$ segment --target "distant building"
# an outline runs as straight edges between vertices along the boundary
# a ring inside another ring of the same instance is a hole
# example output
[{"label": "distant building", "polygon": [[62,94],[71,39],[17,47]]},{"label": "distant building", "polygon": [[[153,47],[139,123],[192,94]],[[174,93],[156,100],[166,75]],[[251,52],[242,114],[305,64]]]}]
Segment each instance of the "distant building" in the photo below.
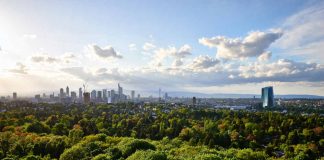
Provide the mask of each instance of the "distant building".
[{"label": "distant building", "polygon": [[97,98],[96,93],[97,93],[96,90],[92,90],[91,93],[91,100],[96,100],[96,96]]},{"label": "distant building", "polygon": [[69,87],[67,85],[66,90],[66,96],[69,97],[70,95],[69,91]]},{"label": "distant building", "polygon": [[271,86],[267,87],[262,88],[262,94],[261,98],[263,102],[263,107],[273,107],[274,105],[274,96],[273,87]]},{"label": "distant building", "polygon": [[82,96],[83,92],[82,93],[82,88],[79,88],[79,99],[82,100]]},{"label": "distant building", "polygon": [[192,103],[193,101],[193,106],[195,106],[197,102],[195,101],[197,101],[195,96],[194,98],[193,96]]},{"label": "distant building", "polygon": [[118,82],[118,101],[121,101],[123,96],[123,89]]},{"label": "distant building", "polygon": [[165,92],[164,97],[165,101],[166,100],[168,99],[168,94],[169,93]]},{"label": "distant building", "polygon": [[116,93],[115,95],[115,90],[111,90],[111,103],[115,103],[117,98]]},{"label": "distant building", "polygon": [[51,101],[54,100],[55,95],[53,91],[53,94],[50,94],[50,99]]},{"label": "distant building", "polygon": [[15,92],[13,92],[13,100],[16,100],[17,98],[17,93]]},{"label": "distant building", "polygon": [[71,97],[72,101],[76,100],[77,99],[77,95],[76,92],[72,91],[71,93]]},{"label": "distant building", "polygon": [[36,94],[38,95],[35,95],[35,99],[39,101],[40,101],[41,97],[40,94]]},{"label": "distant building", "polygon": [[108,97],[107,94],[107,89],[103,89],[102,93],[103,91],[103,101],[106,102],[107,102]]},{"label": "distant building", "polygon": [[131,92],[131,100],[134,100],[135,98],[135,91],[133,89]]},{"label": "distant building", "polygon": [[107,97],[111,97],[111,91],[108,91],[107,93]]},{"label": "distant building", "polygon": [[88,92],[84,92],[83,94],[84,102],[85,104],[89,104],[90,102],[90,93]]},{"label": "distant building", "polygon": [[97,94],[97,101],[100,102],[102,101],[102,91],[98,91]]},{"label": "distant building", "polygon": [[59,97],[62,98],[64,98],[65,97],[63,88],[60,88],[60,93]]}]

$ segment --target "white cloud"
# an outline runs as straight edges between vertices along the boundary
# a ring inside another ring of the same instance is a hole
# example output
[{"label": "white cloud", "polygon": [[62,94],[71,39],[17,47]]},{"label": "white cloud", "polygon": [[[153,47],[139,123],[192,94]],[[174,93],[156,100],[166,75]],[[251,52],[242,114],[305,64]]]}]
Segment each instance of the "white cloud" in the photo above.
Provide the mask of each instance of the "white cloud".
[{"label": "white cloud", "polygon": [[27,74],[27,67],[23,64],[19,62],[17,63],[16,64],[15,68],[9,69],[10,72],[14,73],[23,74]]},{"label": "white cloud", "polygon": [[267,51],[263,53],[258,57],[258,61],[263,62],[270,60],[270,59],[272,55],[272,53],[268,51]]},{"label": "white cloud", "polygon": [[188,66],[194,70],[207,69],[211,67],[213,67],[219,63],[220,61],[216,59],[214,59],[208,56],[203,56],[201,55],[193,59],[193,62]]},{"label": "white cloud", "polygon": [[304,9],[291,16],[285,20],[281,27],[285,33],[275,44],[277,46],[283,49],[287,54],[294,55],[303,56],[303,58],[314,60],[318,62],[323,62],[324,56],[323,52],[324,46],[323,48],[324,40],[324,32],[323,28],[324,24],[324,2],[320,1],[319,3],[315,3],[314,5]]},{"label": "white cloud", "polygon": [[191,55],[191,46],[190,46],[186,44],[184,45],[178,49],[174,47],[162,48],[155,50],[154,53],[155,53],[153,63],[154,64],[158,66],[161,66],[164,59],[168,57],[170,57],[174,59],[173,63],[174,65],[172,66],[179,66],[183,64],[183,59],[190,55]]},{"label": "white cloud", "polygon": [[319,75],[316,76],[316,74],[319,74],[324,72],[324,67],[318,64],[314,63],[310,63],[296,62],[291,60],[283,59],[279,59],[278,61],[271,63],[257,63],[251,64],[244,66],[240,66],[239,68],[239,72],[240,70],[239,76],[247,79],[248,78],[263,78],[268,80],[283,81],[296,81],[300,80],[307,81],[307,80],[312,81],[319,81],[324,80],[322,77],[321,79]]},{"label": "white cloud", "polygon": [[24,33],[23,38],[29,39],[33,39],[32,40],[37,38],[37,35],[35,34],[25,34]]},{"label": "white cloud", "polygon": [[55,63],[60,61],[58,58],[49,56],[47,55],[35,55],[31,57],[31,61],[37,63]]},{"label": "white cloud", "polygon": [[122,58],[122,56],[116,52],[114,48],[112,46],[108,46],[103,48],[101,48],[97,45],[89,45],[88,47],[92,53],[101,58]]},{"label": "white cloud", "polygon": [[137,49],[136,44],[132,43],[133,44],[129,44],[128,47],[130,51],[136,51]]},{"label": "white cloud", "polygon": [[150,88],[158,86],[174,88],[181,88],[185,86],[219,86],[237,84],[272,82],[323,82],[324,67],[315,63],[307,63],[299,62],[283,59],[270,63],[266,62],[256,62],[252,64],[226,66],[221,64],[218,60],[207,56],[199,56],[189,65],[179,68],[148,68],[118,69],[99,68],[92,71],[85,71],[82,67],[66,68],[61,70],[86,81],[90,81],[94,83],[100,83],[110,81],[124,83],[138,87],[146,88]]},{"label": "white cloud", "polygon": [[144,43],[143,47],[142,47],[144,51],[149,51],[155,49],[156,47],[154,44],[147,42],[145,43]]},{"label": "white cloud", "polygon": [[256,57],[260,55],[265,52],[268,47],[275,41],[282,36],[283,33],[279,30],[272,30],[265,32],[257,31],[251,32],[244,38],[243,39],[239,38],[230,38],[223,36],[218,36],[210,38],[203,38],[199,39],[199,43],[200,43],[206,46],[217,48],[217,52],[216,55],[218,58],[229,59],[229,60],[234,59],[238,59],[250,57]]}]

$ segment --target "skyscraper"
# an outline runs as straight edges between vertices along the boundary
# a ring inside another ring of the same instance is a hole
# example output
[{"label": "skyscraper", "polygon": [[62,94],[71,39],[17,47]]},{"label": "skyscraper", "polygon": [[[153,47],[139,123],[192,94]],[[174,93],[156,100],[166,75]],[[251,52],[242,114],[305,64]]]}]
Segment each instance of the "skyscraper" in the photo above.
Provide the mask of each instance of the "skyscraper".
[{"label": "skyscraper", "polygon": [[96,90],[92,90],[91,94],[91,98],[92,100],[96,100]]},{"label": "skyscraper", "polygon": [[107,93],[107,89],[103,89],[102,93],[103,91],[103,101],[106,102],[107,102],[107,97],[108,99]]},{"label": "skyscraper", "polygon": [[62,98],[64,98],[64,92],[63,88],[60,88],[60,93],[59,97]]},{"label": "skyscraper", "polygon": [[119,102],[122,98],[123,94],[123,89],[118,82],[118,94]]},{"label": "skyscraper", "polygon": [[165,92],[164,97],[165,101],[166,100],[168,99],[168,94],[169,93]]},{"label": "skyscraper", "polygon": [[71,98],[73,101],[77,99],[77,95],[76,92],[72,91],[71,92]]},{"label": "skyscraper", "polygon": [[131,92],[131,100],[134,100],[135,98],[135,91],[133,89]]},{"label": "skyscraper", "polygon": [[102,91],[98,91],[97,94],[97,101],[100,102],[102,101]]},{"label": "skyscraper", "polygon": [[274,96],[273,87],[271,86],[267,87],[262,88],[262,94],[261,98],[263,102],[263,107],[273,107],[274,105]]},{"label": "skyscraper", "polygon": [[159,87],[159,101],[161,101],[161,89]]},{"label": "skyscraper", "polygon": [[84,102],[85,104],[89,104],[90,102],[90,93],[88,92],[84,92],[83,94]]},{"label": "skyscraper", "polygon": [[114,90],[111,90],[110,94],[111,94],[110,98],[111,96],[111,103],[115,103],[116,99],[116,95]]},{"label": "skyscraper", "polygon": [[13,92],[13,100],[16,100],[17,98],[17,93],[15,92]]},{"label": "skyscraper", "polygon": [[69,92],[69,87],[67,85],[66,90],[66,95],[68,98],[70,93]]},{"label": "skyscraper", "polygon": [[196,97],[193,97],[192,102],[193,102],[193,106],[196,106],[196,100],[197,102]]},{"label": "skyscraper", "polygon": [[79,88],[79,99],[82,100],[82,96],[83,92],[82,94],[82,88]]}]

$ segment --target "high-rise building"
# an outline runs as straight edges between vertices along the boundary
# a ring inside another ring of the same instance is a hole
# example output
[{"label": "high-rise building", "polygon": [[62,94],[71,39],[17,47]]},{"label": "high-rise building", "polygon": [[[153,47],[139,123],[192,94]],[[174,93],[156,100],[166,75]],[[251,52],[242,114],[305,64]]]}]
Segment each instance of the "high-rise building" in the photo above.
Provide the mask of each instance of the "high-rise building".
[{"label": "high-rise building", "polygon": [[262,88],[262,94],[261,98],[263,102],[263,107],[273,107],[274,105],[274,96],[273,87],[271,86],[267,87]]},{"label": "high-rise building", "polygon": [[161,101],[161,89],[159,87],[159,101]]},{"label": "high-rise building", "polygon": [[36,94],[38,95],[35,95],[35,99],[36,101],[34,102],[38,102],[37,103],[41,101],[41,97],[40,94]]},{"label": "high-rise building", "polygon": [[71,94],[71,98],[73,101],[77,99],[77,95],[76,92],[72,91]]},{"label": "high-rise building", "polygon": [[135,91],[133,89],[131,92],[131,100],[134,100],[135,98]]},{"label": "high-rise building", "polygon": [[165,92],[164,97],[165,101],[166,100],[168,99],[168,94],[169,93]]},{"label": "high-rise building", "polygon": [[102,101],[102,91],[98,91],[97,94],[97,101],[100,102]]},{"label": "high-rise building", "polygon": [[17,93],[15,92],[13,92],[13,100],[16,100],[17,98]]},{"label": "high-rise building", "polygon": [[111,91],[108,91],[107,95],[108,93],[108,97],[111,97]]},{"label": "high-rise building", "polygon": [[119,101],[122,99],[123,95],[123,89],[118,82],[118,95]]},{"label": "high-rise building", "polygon": [[68,98],[70,94],[69,91],[69,87],[67,85],[66,90],[66,95]]},{"label": "high-rise building", "polygon": [[193,106],[197,105],[196,104],[196,100],[197,102],[196,97],[193,97],[192,102],[193,102]]},{"label": "high-rise building", "polygon": [[62,98],[64,98],[64,92],[63,88],[60,88],[60,93],[59,97]]},{"label": "high-rise building", "polygon": [[107,93],[107,89],[103,89],[102,93],[103,91],[103,101],[106,102],[107,102],[107,97],[108,99]]},{"label": "high-rise building", "polygon": [[89,104],[90,102],[90,93],[88,92],[84,92],[83,94],[84,102],[85,104]]},{"label": "high-rise building", "polygon": [[111,93],[111,103],[115,103],[116,99],[116,95],[114,90],[111,90],[110,95]]},{"label": "high-rise building", "polygon": [[79,88],[79,99],[82,100],[82,96],[83,92],[82,94],[82,88]]},{"label": "high-rise building", "polygon": [[96,100],[97,95],[95,94],[97,93],[96,90],[92,90],[91,95],[91,100]]}]

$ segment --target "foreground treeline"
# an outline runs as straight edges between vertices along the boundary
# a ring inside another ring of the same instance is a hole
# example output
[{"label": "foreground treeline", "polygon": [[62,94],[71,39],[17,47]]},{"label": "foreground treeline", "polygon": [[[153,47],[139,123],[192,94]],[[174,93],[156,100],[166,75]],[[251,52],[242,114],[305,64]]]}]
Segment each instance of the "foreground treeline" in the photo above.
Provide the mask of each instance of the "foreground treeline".
[{"label": "foreground treeline", "polygon": [[6,112],[0,113],[0,158],[13,159],[134,159],[244,159],[317,159],[324,156],[324,117],[314,114],[303,116],[299,114],[284,114],[276,112],[260,111],[260,112],[202,109],[156,105],[149,105],[119,104],[115,106],[110,105],[70,106],[63,106],[59,104],[41,104],[35,105],[27,103],[8,106],[0,106],[0,109],[5,108]]}]

